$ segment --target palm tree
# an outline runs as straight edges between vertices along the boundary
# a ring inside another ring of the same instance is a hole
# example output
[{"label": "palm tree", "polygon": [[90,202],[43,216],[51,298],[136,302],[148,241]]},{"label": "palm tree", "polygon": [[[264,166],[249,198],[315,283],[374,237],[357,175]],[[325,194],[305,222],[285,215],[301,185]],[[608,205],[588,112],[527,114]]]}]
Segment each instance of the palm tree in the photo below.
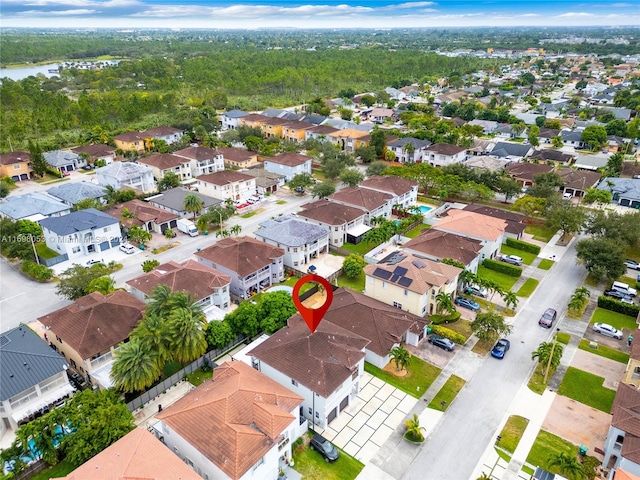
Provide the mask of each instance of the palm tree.
[{"label": "palm tree", "polygon": [[159,317],[163,317],[170,311],[169,302],[172,296],[170,286],[163,284],[159,284],[151,291],[150,300],[146,307],[145,314],[148,315],[154,315]]},{"label": "palm tree", "polygon": [[503,293],[503,299],[507,308],[511,307],[514,312],[515,312],[515,308],[517,307],[519,300],[517,296],[514,292],[510,291]]},{"label": "palm tree", "polygon": [[586,478],[583,466],[578,460],[577,457],[566,452],[560,452],[549,455],[547,462],[547,468],[557,467],[560,474],[572,480],[577,480]]},{"label": "palm tree", "polygon": [[532,352],[531,356],[532,360],[537,359],[539,364],[540,365],[545,368],[548,364],[554,372],[560,364],[561,359],[563,352],[563,346],[554,342],[542,342],[536,351]]},{"label": "palm tree", "polygon": [[436,309],[437,313],[445,312],[448,314],[452,313],[455,309],[451,294],[441,291],[436,296]]},{"label": "palm tree", "polygon": [[196,213],[200,212],[203,207],[203,203],[199,196],[194,193],[190,193],[184,196],[184,203],[183,207],[185,211],[193,213],[193,221],[196,222]]},{"label": "palm tree", "polygon": [[501,286],[495,282],[487,279],[481,279],[479,283],[483,287],[487,289],[487,290],[491,292],[491,295],[489,300],[491,303],[491,301],[493,297],[497,292],[501,296],[504,292]]},{"label": "palm tree", "polygon": [[490,475],[489,475],[484,472],[480,473],[482,474],[475,480],[491,480],[491,479]]},{"label": "palm tree", "polygon": [[216,233],[216,237],[226,238],[230,236],[231,235],[230,231],[226,229],[221,229],[223,230],[218,230]]},{"label": "palm tree", "polygon": [[405,367],[409,365],[411,361],[411,356],[408,350],[402,345],[398,345],[391,349],[390,356],[393,360],[398,371],[401,371],[405,369]]},{"label": "palm tree", "polygon": [[370,219],[370,225],[373,227],[382,225],[383,223],[387,221],[385,217],[383,216],[375,216]]},{"label": "palm tree", "polygon": [[204,330],[206,323],[206,318],[200,309],[199,315],[193,308],[174,308],[169,316],[167,326],[167,336],[172,353],[172,357],[177,361],[183,363],[192,361],[204,354],[207,348],[207,343]]},{"label": "palm tree", "polygon": [[242,229],[242,227],[241,226],[236,224],[229,228],[229,233],[234,235],[237,236],[241,233]]},{"label": "palm tree", "polygon": [[115,385],[119,388],[127,392],[143,391],[147,387],[151,385],[162,374],[162,366],[158,359],[158,352],[148,348],[144,345],[140,338],[132,338],[129,342],[122,345],[120,349],[115,352],[114,356],[114,360],[111,371],[111,377]]},{"label": "palm tree", "polygon": [[420,426],[418,416],[415,412],[412,419],[405,420],[405,424],[407,427],[407,436],[412,440],[420,442],[424,441],[424,434],[421,432],[426,429]]},{"label": "palm tree", "polygon": [[131,334],[131,338],[139,338],[144,348],[155,351],[158,355],[157,359],[162,367],[166,360],[170,357],[171,353],[169,349],[169,342],[167,337],[164,319],[157,314],[146,313],[142,321]]},{"label": "palm tree", "polygon": [[94,279],[87,285],[86,293],[98,292],[104,295],[108,295],[112,293],[116,290],[115,284],[115,280],[111,277],[106,275]]}]

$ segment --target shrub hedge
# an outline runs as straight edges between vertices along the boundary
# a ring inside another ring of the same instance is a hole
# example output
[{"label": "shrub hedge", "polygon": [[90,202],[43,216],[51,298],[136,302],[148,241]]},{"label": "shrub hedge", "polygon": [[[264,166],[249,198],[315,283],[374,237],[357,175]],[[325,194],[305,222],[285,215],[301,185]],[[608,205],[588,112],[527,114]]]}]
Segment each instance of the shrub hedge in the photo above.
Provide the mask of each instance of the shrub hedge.
[{"label": "shrub hedge", "polygon": [[442,326],[438,325],[433,325],[432,323],[431,328],[432,333],[449,339],[453,341],[454,343],[462,345],[466,342],[466,338],[462,335],[452,330]]},{"label": "shrub hedge", "polygon": [[503,262],[490,259],[485,259],[483,262],[483,266],[487,268],[507,275],[512,277],[519,278],[522,274],[522,268]]},{"label": "shrub hedge", "polygon": [[461,313],[457,311],[449,315],[444,315],[436,314],[429,316],[432,325],[437,325],[453,323],[457,321],[461,318]]},{"label": "shrub hedge", "polygon": [[536,254],[539,254],[541,250],[540,246],[519,240],[508,237],[506,240],[506,245],[519,250]]},{"label": "shrub hedge", "polygon": [[634,305],[625,303],[607,296],[602,295],[598,297],[598,306],[605,309],[633,317],[637,317],[640,311],[640,305]]},{"label": "shrub hedge", "polygon": [[21,267],[22,271],[26,274],[31,278],[39,282],[45,282],[49,280],[53,277],[53,270],[49,268],[44,265],[38,264],[32,261],[28,260],[24,260]]}]

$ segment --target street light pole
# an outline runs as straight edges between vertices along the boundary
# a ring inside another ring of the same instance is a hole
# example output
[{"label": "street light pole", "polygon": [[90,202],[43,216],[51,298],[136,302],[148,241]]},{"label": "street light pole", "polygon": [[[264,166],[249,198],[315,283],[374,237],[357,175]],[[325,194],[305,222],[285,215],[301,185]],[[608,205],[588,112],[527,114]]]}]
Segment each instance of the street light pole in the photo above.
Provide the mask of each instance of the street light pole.
[{"label": "street light pole", "polygon": [[553,356],[557,341],[557,335],[561,329],[557,328],[556,331],[556,335],[555,333],[554,338],[550,354],[547,364],[544,377],[543,382],[546,386],[549,372],[553,357]]}]

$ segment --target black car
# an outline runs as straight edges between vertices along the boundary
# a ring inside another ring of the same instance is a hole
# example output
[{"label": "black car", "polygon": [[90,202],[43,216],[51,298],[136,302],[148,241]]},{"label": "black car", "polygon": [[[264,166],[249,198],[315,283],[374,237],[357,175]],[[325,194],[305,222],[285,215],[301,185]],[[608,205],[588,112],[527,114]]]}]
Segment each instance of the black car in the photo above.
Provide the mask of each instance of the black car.
[{"label": "black car", "polygon": [[453,351],[455,347],[455,343],[449,339],[438,335],[431,335],[428,340],[428,342],[440,348],[442,348],[448,351]]},{"label": "black car", "polygon": [[320,435],[316,433],[312,438],[310,442],[310,448],[319,452],[324,458],[326,462],[332,462],[337,460],[339,456],[339,452],[336,448],[331,442]]},{"label": "black car", "polygon": [[75,387],[80,390],[84,390],[87,386],[87,384],[85,378],[79,374],[75,372],[68,370],[67,369],[67,373],[70,380]]}]

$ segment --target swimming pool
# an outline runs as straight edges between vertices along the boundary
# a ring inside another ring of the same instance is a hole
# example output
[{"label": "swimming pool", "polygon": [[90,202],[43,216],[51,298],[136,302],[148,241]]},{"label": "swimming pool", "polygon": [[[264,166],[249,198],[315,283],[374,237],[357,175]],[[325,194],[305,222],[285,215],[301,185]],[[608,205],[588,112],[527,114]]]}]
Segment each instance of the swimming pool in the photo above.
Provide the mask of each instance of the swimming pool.
[{"label": "swimming pool", "polygon": [[430,211],[433,207],[422,205],[420,205],[419,208],[420,211],[423,215]]}]

